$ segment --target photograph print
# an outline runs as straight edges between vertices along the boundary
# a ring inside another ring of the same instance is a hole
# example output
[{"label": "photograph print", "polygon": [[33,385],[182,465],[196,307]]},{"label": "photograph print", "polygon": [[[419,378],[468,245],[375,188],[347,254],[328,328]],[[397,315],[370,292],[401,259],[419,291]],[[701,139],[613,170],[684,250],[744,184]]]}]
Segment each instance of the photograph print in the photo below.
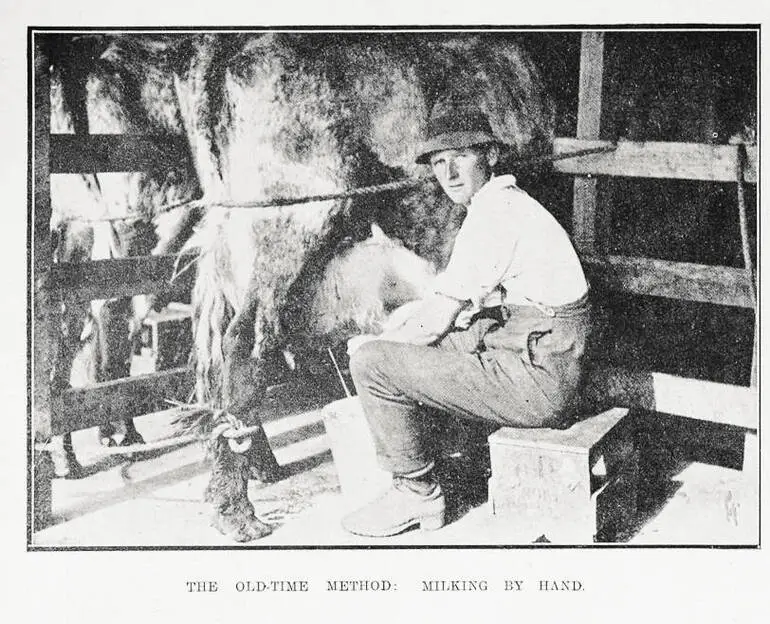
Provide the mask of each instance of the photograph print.
[{"label": "photograph print", "polygon": [[27,550],[290,548],[487,548],[708,546],[755,548],[759,545],[758,108],[759,27],[370,28],[138,29],[29,28],[28,481]]}]

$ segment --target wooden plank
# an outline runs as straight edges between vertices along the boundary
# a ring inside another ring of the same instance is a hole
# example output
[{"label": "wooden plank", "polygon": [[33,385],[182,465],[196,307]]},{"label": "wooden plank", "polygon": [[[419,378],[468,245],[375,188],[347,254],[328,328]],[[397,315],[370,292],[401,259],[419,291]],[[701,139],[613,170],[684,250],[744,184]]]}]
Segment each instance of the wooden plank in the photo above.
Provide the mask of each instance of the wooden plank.
[{"label": "wooden plank", "polygon": [[759,341],[760,341],[758,320],[755,313],[752,352],[752,357],[750,373],[750,385],[755,387],[758,386],[759,380]]},{"label": "wooden plank", "polygon": [[175,169],[181,167],[190,157],[185,137],[174,135],[155,136],[143,135],[95,134],[84,136],[69,134],[53,134],[51,138],[51,173],[62,173],[126,172]]},{"label": "wooden plank", "polygon": [[601,117],[604,52],[604,32],[583,32],[581,38],[581,54],[578,101],[577,138],[598,138]]},{"label": "wooden plank", "polygon": [[751,290],[744,269],[695,264],[636,257],[612,256],[601,257],[583,256],[583,260],[590,280],[599,286],[613,290],[642,295],[654,296],[749,308],[754,306]]},{"label": "wooden plank", "polygon": [[[557,171],[580,176],[595,175],[672,179],[686,179],[719,182],[732,182],[736,180],[738,152],[736,146],[670,142],[642,142],[620,141],[614,151],[555,161],[554,166]],[[554,142],[554,153],[558,155],[588,149],[609,147],[613,144],[609,141],[557,138]],[[758,150],[756,146],[747,146],[747,166],[743,176],[746,183],[757,183]]]},{"label": "wooden plank", "polygon": [[596,230],[598,197],[598,179],[578,176],[573,181],[573,240],[578,251],[585,253],[594,253],[597,249],[597,234]]},{"label": "wooden plank", "polygon": [[189,290],[188,278],[194,273],[189,270],[170,282],[175,273],[175,264],[180,270],[196,257],[192,255],[178,256],[166,255],[121,258],[80,263],[60,263],[53,265],[46,278],[44,287],[48,290],[59,292],[71,300],[89,300],[167,292],[171,289]]},{"label": "wooden plank", "polygon": [[490,435],[489,442],[495,444],[534,448],[573,453],[588,456],[591,449],[597,443],[627,415],[628,408],[617,407],[605,411],[600,414],[584,419],[567,429],[525,428],[503,427]]},{"label": "wooden plank", "polygon": [[[31,219],[31,260],[32,268],[31,327],[32,337],[30,371],[32,375],[31,424],[35,444],[48,442],[52,434],[52,403],[50,379],[53,371],[60,320],[60,307],[42,287],[43,278],[52,262],[52,248],[50,236],[51,209],[49,163],[50,97],[49,60],[31,33],[28,40],[29,51],[33,57],[31,98],[33,102],[31,143],[32,149],[30,168],[35,167],[31,183],[33,205],[29,207]],[[52,480],[55,470],[49,453],[36,451],[31,454],[32,463],[28,485],[30,493],[30,515],[29,530],[37,531],[48,525],[52,517]],[[28,436],[28,445],[33,443]]]},{"label": "wooden plank", "polygon": [[50,438],[51,420],[51,393],[50,380],[53,368],[57,343],[60,312],[55,300],[43,288],[45,278],[52,261],[52,249],[50,233],[51,210],[49,162],[50,102],[50,81],[48,73],[48,59],[36,42],[30,42],[34,47],[34,102],[32,156],[34,167],[32,221],[32,248],[33,292],[32,308],[33,336],[33,428],[37,441],[46,441]]},{"label": "wooden plank", "polygon": [[757,390],[752,388],[686,378],[660,373],[651,373],[656,411],[712,422],[757,430],[759,419]]},{"label": "wooden plank", "polygon": [[[581,56],[577,122],[577,138],[582,139],[598,139],[600,130],[604,52],[604,32],[584,32],[581,38]],[[597,244],[597,216],[599,209],[598,203],[597,180],[590,176],[579,176],[574,179],[573,204],[573,236],[577,249],[584,252],[594,252]]]},{"label": "wooden plank", "polygon": [[758,434],[755,432],[747,432],[744,445],[744,454],[742,468],[743,471],[750,475],[750,477],[758,480],[759,472],[759,443]]},{"label": "wooden plank", "polygon": [[107,421],[142,415],[168,408],[168,404],[164,403],[164,399],[187,401],[194,386],[194,370],[188,366],[175,369],[69,389],[56,399],[52,424],[52,428],[55,435],[96,426]]},{"label": "wooden plank", "polygon": [[593,369],[588,380],[585,395],[586,407],[601,409],[608,405],[648,410],[701,421],[744,428],[748,430],[756,430],[759,424],[758,389],[676,376],[657,372],[635,371],[609,367]]}]

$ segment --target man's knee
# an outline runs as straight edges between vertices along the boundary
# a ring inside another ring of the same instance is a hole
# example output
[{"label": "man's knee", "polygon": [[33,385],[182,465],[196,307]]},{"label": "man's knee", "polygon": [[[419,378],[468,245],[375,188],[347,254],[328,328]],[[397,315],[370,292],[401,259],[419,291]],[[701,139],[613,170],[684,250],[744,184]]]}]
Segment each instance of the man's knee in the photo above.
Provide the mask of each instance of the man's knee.
[{"label": "man's knee", "polygon": [[350,356],[349,367],[350,373],[355,383],[371,378],[372,374],[382,369],[387,359],[387,354],[389,343],[378,340],[374,340],[363,344]]}]

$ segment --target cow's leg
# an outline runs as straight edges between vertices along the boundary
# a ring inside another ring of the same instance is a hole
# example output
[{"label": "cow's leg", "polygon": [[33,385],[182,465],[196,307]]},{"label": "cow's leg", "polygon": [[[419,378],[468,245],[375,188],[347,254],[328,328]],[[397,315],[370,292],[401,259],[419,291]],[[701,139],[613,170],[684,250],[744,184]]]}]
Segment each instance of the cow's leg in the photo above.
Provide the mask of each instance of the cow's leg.
[{"label": "cow's leg", "polygon": [[222,533],[239,542],[249,541],[268,535],[271,531],[271,527],[263,523],[256,517],[253,506],[249,499],[247,490],[249,474],[248,460],[245,455],[233,452],[224,438],[220,437],[213,442],[214,456],[211,479],[205,493],[205,499],[214,505],[212,525]]},{"label": "cow's leg", "polygon": [[125,434],[119,446],[128,446],[136,444],[144,444],[145,442],[144,437],[137,431],[133,418],[124,419],[125,430]]},{"label": "cow's leg", "polygon": [[[130,298],[125,297],[106,301],[101,307],[96,315],[99,358],[99,366],[97,372],[98,381],[108,381],[128,377],[130,373],[130,362],[132,355],[131,333],[133,312],[132,302]],[[101,444],[112,447],[116,444],[113,438],[116,430],[112,423],[103,423],[99,428],[99,436]],[[127,444],[141,443],[144,441],[135,429],[132,419],[125,419]]]},{"label": "cow's leg", "polygon": [[62,436],[52,439],[51,444],[51,458],[53,462],[55,476],[62,478],[77,479],[83,477],[83,467],[79,462],[74,451],[71,434],[67,433]]},{"label": "cow's leg", "polygon": [[[251,447],[244,453],[234,452],[222,437],[214,441],[214,458],[211,480],[206,491],[206,499],[216,507],[212,524],[219,530],[237,541],[246,541],[267,535],[272,529],[256,517],[247,493],[248,480],[254,471],[262,481],[275,481],[280,473],[280,468],[269,445],[262,426],[250,439]],[[224,364],[223,404],[230,415],[251,425],[259,425],[258,410],[265,392],[266,384],[264,375],[251,355],[255,340],[255,327],[257,303],[254,297],[230,323],[223,339]]]},{"label": "cow's leg", "polygon": [[[195,206],[179,208],[173,216],[175,219],[170,227],[157,230],[160,239],[152,251],[152,255],[169,255],[179,253],[192,236],[204,213],[203,207]],[[181,273],[175,275],[174,280],[164,292],[144,295],[145,306],[136,317],[137,329],[141,327],[141,322],[146,314],[151,310],[158,311],[179,297],[185,296],[192,289],[195,272],[194,266],[185,270],[186,262],[182,261],[178,269]],[[162,217],[167,219],[169,214]]]},{"label": "cow's leg", "polygon": [[[73,362],[81,345],[81,339],[83,320],[86,316],[86,309],[85,304],[78,304],[71,302],[67,302],[63,316],[62,329],[51,384],[53,394],[58,395],[70,386]],[[56,477],[79,478],[83,475],[83,469],[76,456],[73,446],[71,433],[67,433],[62,436],[52,439],[51,457],[53,461]]]},{"label": "cow's leg", "polygon": [[264,482],[276,481],[280,475],[280,467],[269,445],[267,437],[261,424],[259,409],[264,398],[268,379],[263,361],[258,362],[252,355],[256,341],[258,298],[256,294],[258,286],[254,285],[247,291],[245,308],[233,318],[228,327],[223,340],[224,362],[224,390],[223,403],[227,412],[248,424],[260,427],[251,437],[251,445],[246,454],[248,459],[252,476]]}]

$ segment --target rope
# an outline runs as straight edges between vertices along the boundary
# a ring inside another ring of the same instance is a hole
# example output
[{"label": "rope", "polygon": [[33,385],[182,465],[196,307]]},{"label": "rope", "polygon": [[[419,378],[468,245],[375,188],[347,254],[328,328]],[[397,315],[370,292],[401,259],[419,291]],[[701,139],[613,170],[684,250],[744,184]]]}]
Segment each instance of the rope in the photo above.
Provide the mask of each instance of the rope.
[{"label": "rope", "polygon": [[748,278],[752,299],[755,309],[757,305],[757,296],[753,262],[752,263],[749,239],[747,211],[747,205],[745,196],[744,179],[747,158],[746,149],[744,144],[737,144],[737,197],[739,213],[739,224],[743,257],[745,270]]},{"label": "rope", "polygon": [[[158,207],[156,217],[182,207],[195,207],[204,208],[219,207],[231,209],[247,209],[290,206],[316,202],[343,199],[349,199],[369,195],[418,187],[427,183],[430,178],[409,178],[402,180],[356,188],[338,192],[296,197],[283,197],[261,200],[236,201],[232,200],[216,201],[206,201],[202,198],[188,200]],[[558,154],[551,154],[516,160],[511,163],[511,167],[518,167],[546,163],[613,151],[618,147],[614,144],[609,146],[591,148]],[[71,218],[66,221],[78,221],[88,223],[94,223],[102,221],[121,221],[143,220],[142,216],[131,216],[127,217],[108,217],[93,219]]]},{"label": "rope", "polygon": [[[242,438],[252,435],[261,429],[261,425],[244,427],[241,422],[230,415],[226,415],[226,422],[220,423],[208,436],[193,434],[179,435],[147,443],[139,443],[123,446],[105,447],[99,452],[99,456],[128,455],[145,453],[208,439],[213,440],[221,436],[226,439],[234,451],[243,453],[251,446],[250,441],[239,443]],[[57,450],[52,443],[36,443],[34,447],[36,451],[44,451],[51,452]]]},{"label": "rope", "polygon": [[[99,453],[100,456],[124,455],[134,454],[159,450],[175,446],[180,446],[192,442],[202,440],[199,436],[191,434],[189,435],[177,436],[148,443],[138,443],[124,446],[104,447]],[[56,450],[54,446],[50,443],[36,443],[34,447],[36,451],[46,451],[50,452]]]},{"label": "rope", "polygon": [[420,186],[425,183],[427,179],[406,179],[392,182],[352,189],[348,191],[291,198],[286,197],[252,201],[221,201],[209,202],[207,207],[214,206],[228,208],[256,208],[279,207],[339,199],[348,199],[373,194]]}]

